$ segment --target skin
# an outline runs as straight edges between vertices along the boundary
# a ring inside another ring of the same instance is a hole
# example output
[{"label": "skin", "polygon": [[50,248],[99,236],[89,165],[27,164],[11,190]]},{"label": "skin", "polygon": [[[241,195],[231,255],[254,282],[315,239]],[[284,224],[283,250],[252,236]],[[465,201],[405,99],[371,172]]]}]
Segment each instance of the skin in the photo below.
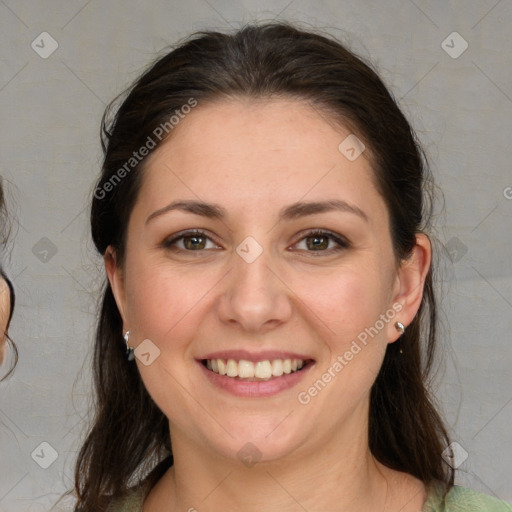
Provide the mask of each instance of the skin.
[{"label": "skin", "polygon": [[6,281],[0,275],[0,364],[2,364],[5,357],[6,341],[6,335],[7,325],[10,314],[10,290]]},{"label": "skin", "polygon": [[[368,151],[351,163],[337,148],[351,132],[328,121],[312,107],[295,99],[264,100],[232,99],[197,106],[174,130],[171,137],[149,157],[140,191],[128,224],[125,260],[119,265],[112,247],[104,255],[107,273],[132,347],[149,338],[162,352],[149,367],[135,359],[147,390],[169,420],[175,464],[154,487],[144,502],[144,512],[161,510],[248,511],[342,510],[347,511],[420,510],[426,498],[424,486],[415,478],[386,468],[372,457],[367,442],[370,389],[382,363],[386,346],[399,338],[394,321],[410,324],[420,305],[425,277],[431,261],[431,247],[427,237],[420,234],[410,259],[397,263],[392,247],[386,205],[374,186]],[[316,363],[299,385],[270,398],[240,398],[220,391],[205,378],[195,359],[214,351],[241,348],[254,351],[278,349],[308,354]],[[357,336],[394,305],[400,304],[401,310],[307,406],[299,403],[296,395],[311,386],[350,346]],[[297,201],[319,201],[340,199],[364,211],[367,220],[349,211],[332,211],[278,221],[279,211]],[[174,209],[147,221],[151,214],[177,200],[200,200],[221,205],[228,213],[221,221]],[[346,238],[350,245],[335,253],[333,240],[321,252],[307,245],[307,231],[318,227]],[[186,250],[182,238],[173,247],[162,247],[162,242],[183,231],[201,228],[210,237],[202,250]],[[247,236],[252,236],[264,250],[254,262],[248,264],[235,250]],[[249,441],[262,453],[259,462],[250,468],[243,465],[236,454]]]}]

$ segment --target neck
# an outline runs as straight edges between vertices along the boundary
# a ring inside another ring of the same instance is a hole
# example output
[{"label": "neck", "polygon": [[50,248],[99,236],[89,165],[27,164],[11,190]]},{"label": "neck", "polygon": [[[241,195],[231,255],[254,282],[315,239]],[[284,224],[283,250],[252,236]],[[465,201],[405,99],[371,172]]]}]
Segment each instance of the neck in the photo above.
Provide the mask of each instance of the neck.
[{"label": "neck", "polygon": [[308,449],[301,448],[285,458],[274,461],[261,461],[249,467],[237,459],[226,458],[198,446],[183,432],[173,426],[171,435],[173,450],[174,464],[159,482],[146,501],[144,510],[165,510],[216,511],[243,510],[247,512],[267,511],[324,510],[338,510],[346,512],[359,512],[363,510],[384,511],[388,492],[388,480],[385,475],[387,468],[375,461],[369,450],[367,440],[367,428],[346,428],[342,435],[334,429],[329,442],[322,446],[312,446]]}]

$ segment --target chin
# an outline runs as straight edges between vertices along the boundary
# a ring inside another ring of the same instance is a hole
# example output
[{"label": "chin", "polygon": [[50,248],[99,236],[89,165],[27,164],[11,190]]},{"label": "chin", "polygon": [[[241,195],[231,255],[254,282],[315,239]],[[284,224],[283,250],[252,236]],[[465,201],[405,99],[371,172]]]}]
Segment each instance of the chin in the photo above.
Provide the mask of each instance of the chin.
[{"label": "chin", "polygon": [[215,439],[211,439],[211,431],[203,434],[207,439],[208,445],[221,456],[230,459],[237,459],[244,464],[249,467],[255,463],[270,462],[277,461],[291,455],[304,444],[306,436],[303,429],[295,428],[290,417],[283,421],[283,416],[277,417],[258,418],[254,417],[246,417],[244,421],[234,421],[222,424],[229,434],[222,430],[222,437]]}]

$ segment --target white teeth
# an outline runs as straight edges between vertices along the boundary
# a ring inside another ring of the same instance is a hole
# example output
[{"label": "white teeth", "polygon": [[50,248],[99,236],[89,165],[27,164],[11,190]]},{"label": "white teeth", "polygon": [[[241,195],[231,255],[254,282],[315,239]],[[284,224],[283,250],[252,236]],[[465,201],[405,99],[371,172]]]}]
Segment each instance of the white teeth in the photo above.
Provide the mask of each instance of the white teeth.
[{"label": "white teeth", "polygon": [[247,360],[241,360],[237,361],[233,359],[224,360],[222,359],[212,359],[206,361],[206,367],[210,370],[221,375],[226,375],[229,377],[238,377],[242,379],[260,379],[267,380],[273,377],[278,377],[300,370],[304,365],[304,361],[299,359],[280,359],[259,361],[255,363]]},{"label": "white teeth", "polygon": [[254,363],[250,361],[244,360],[240,360],[238,364],[238,376],[241,378],[250,378],[254,377],[255,373],[255,370]]},{"label": "white teeth", "polygon": [[232,377],[237,377],[238,375],[238,365],[236,361],[232,359],[228,359],[227,361],[226,372],[227,376]]},{"label": "white teeth", "polygon": [[259,378],[266,379],[270,378],[272,375],[272,369],[270,361],[266,360],[264,361],[260,361],[256,363],[255,368],[255,377]]},{"label": "white teeth", "polygon": [[283,364],[282,360],[278,359],[272,361],[272,375],[277,376],[281,376],[283,373]]},{"label": "white teeth", "polygon": [[226,367],[226,363],[221,359],[217,359],[218,371],[219,374],[222,375],[226,375],[227,372]]}]

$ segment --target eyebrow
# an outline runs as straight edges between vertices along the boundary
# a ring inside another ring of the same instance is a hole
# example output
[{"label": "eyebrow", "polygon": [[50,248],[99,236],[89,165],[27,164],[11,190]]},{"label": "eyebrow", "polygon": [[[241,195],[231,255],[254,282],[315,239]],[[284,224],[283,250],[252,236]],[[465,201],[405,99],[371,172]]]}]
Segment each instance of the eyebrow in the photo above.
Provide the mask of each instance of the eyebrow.
[{"label": "eyebrow", "polygon": [[[279,220],[290,220],[311,215],[333,211],[337,211],[351,213],[358,216],[365,221],[369,221],[368,217],[365,212],[356,206],[342,200],[334,199],[334,200],[307,202],[297,202],[283,209],[279,214]],[[172,202],[168,205],[150,214],[146,220],[146,224],[153,219],[166,213],[175,210],[179,210],[209,218],[222,220],[227,216],[227,212],[221,205],[194,200],[180,200]]]}]

